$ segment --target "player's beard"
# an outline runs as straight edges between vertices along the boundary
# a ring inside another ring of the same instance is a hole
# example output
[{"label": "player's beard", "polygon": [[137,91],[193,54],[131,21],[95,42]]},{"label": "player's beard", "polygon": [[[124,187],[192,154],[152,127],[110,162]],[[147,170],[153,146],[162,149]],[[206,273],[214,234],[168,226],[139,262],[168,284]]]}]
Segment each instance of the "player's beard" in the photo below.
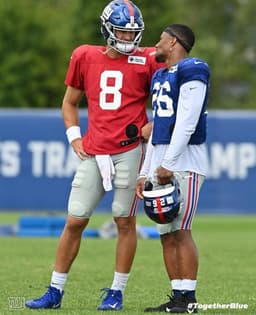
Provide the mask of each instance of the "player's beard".
[{"label": "player's beard", "polygon": [[156,54],[155,57],[156,62],[161,63],[166,61],[166,56],[163,54]]}]

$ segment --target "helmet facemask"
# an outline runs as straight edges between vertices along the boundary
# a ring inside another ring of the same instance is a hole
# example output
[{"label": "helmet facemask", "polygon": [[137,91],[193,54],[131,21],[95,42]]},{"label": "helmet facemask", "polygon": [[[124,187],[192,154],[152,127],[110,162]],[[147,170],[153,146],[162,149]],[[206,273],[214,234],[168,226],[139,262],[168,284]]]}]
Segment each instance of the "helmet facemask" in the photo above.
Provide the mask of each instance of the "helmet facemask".
[{"label": "helmet facemask", "polygon": [[[137,49],[141,40],[142,36],[142,30],[138,30],[138,28],[134,29],[135,28],[125,28],[117,27],[110,24],[112,23],[108,23],[104,26],[108,29],[110,35],[108,39],[107,40],[108,45],[120,53],[129,55],[135,52]],[[134,38],[132,41],[128,41],[120,39],[116,37],[116,31],[131,32],[135,34]]]}]

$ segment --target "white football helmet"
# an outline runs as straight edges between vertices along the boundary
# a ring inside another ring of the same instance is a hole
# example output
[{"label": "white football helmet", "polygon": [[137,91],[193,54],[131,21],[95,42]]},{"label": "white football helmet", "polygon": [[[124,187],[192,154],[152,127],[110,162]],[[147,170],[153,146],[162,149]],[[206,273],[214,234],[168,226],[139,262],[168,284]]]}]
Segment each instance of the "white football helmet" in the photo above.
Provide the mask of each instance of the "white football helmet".
[{"label": "white football helmet", "polygon": [[144,200],[143,199],[144,205],[144,210],[146,214],[150,219],[159,224],[166,224],[172,222],[174,218],[178,215],[180,207],[181,199],[181,195],[178,180],[174,179],[171,185],[162,189],[154,189],[153,185],[150,181],[145,183],[145,187],[143,192]]}]

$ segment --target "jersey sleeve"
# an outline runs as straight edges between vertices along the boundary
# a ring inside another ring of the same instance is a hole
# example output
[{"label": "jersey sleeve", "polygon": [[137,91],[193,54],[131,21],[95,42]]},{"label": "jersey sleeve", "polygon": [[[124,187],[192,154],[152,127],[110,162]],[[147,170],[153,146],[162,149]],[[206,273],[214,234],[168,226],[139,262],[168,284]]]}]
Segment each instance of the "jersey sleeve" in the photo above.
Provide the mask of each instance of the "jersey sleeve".
[{"label": "jersey sleeve", "polygon": [[82,59],[85,58],[85,50],[86,46],[85,45],[77,48],[73,51],[71,57],[68,69],[66,74],[65,83],[67,85],[82,90],[84,89],[83,80],[83,76],[80,72]]},{"label": "jersey sleeve", "polygon": [[202,82],[208,85],[210,74],[209,68],[208,64],[201,59],[195,58],[187,58],[189,59],[185,59],[179,64],[178,69],[178,78],[179,86],[180,86],[185,83],[190,81],[197,80]]},{"label": "jersey sleeve", "polygon": [[161,165],[168,170],[172,170],[175,166],[178,160],[181,155],[185,150],[189,142],[190,137],[195,131],[198,123],[205,99],[206,95],[207,87],[203,82],[199,81],[192,81],[181,86],[180,93],[178,104],[178,107],[176,121],[171,140]]}]

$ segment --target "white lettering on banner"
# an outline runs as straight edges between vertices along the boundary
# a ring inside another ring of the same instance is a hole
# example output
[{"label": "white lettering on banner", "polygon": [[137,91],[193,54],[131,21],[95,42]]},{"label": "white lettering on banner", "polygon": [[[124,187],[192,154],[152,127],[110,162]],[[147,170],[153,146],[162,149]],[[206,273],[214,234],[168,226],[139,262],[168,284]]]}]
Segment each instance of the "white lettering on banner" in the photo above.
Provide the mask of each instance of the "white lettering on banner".
[{"label": "white lettering on banner", "polygon": [[[67,147],[65,143],[61,141],[31,141],[27,143],[27,149],[30,153],[29,158],[22,150],[22,145],[17,141],[10,140],[6,141],[0,141],[0,176],[10,178],[24,176],[24,172],[35,177],[46,177],[53,178],[72,177],[78,165],[79,161],[71,146]],[[252,172],[256,172],[256,143],[250,142],[235,143],[231,142],[224,144],[220,142],[212,142],[209,147],[210,165],[208,178],[217,180],[224,176],[232,180],[245,180]],[[25,158],[24,162],[21,158]]]},{"label": "white lettering on banner", "polygon": [[240,166],[238,170],[239,170],[239,178],[241,178],[242,179],[247,177],[248,175],[248,168],[252,168],[256,166],[256,145],[255,145],[251,143],[241,143],[239,147],[239,152],[238,152],[240,159]]},{"label": "white lettering on banner", "polygon": [[31,163],[32,171],[32,175],[36,177],[46,176],[49,177],[68,177],[72,176],[76,169],[78,164],[78,159],[75,155],[71,147],[70,146],[67,154],[66,150],[66,146],[63,142],[53,141],[49,142],[37,141],[32,141],[28,143],[28,148],[32,155]]},{"label": "white lettering on banner", "polygon": [[221,143],[212,143],[209,149],[211,162],[210,167],[210,172],[209,177],[215,179],[221,177],[225,172],[230,179],[244,179],[248,177],[248,174],[251,168],[256,168],[256,145],[253,143],[247,142],[249,143],[243,142],[245,143],[229,143],[225,145]]},{"label": "white lettering on banner", "polygon": [[47,145],[46,154],[46,158],[45,175],[48,177],[62,177],[64,172],[64,168],[63,168],[65,160],[65,147],[63,143],[57,142],[51,142]]},{"label": "white lettering on banner", "polygon": [[45,142],[35,141],[33,141],[28,143],[28,148],[32,153],[32,159],[31,163],[32,171],[33,176],[37,177],[41,177],[43,174],[43,154],[45,150],[45,146],[46,146]]},{"label": "white lettering on banner", "polygon": [[20,150],[20,146],[18,142],[16,141],[3,141],[5,142],[0,142],[0,175],[4,176],[5,177],[15,177],[19,175],[20,169],[20,156],[19,158]]}]

